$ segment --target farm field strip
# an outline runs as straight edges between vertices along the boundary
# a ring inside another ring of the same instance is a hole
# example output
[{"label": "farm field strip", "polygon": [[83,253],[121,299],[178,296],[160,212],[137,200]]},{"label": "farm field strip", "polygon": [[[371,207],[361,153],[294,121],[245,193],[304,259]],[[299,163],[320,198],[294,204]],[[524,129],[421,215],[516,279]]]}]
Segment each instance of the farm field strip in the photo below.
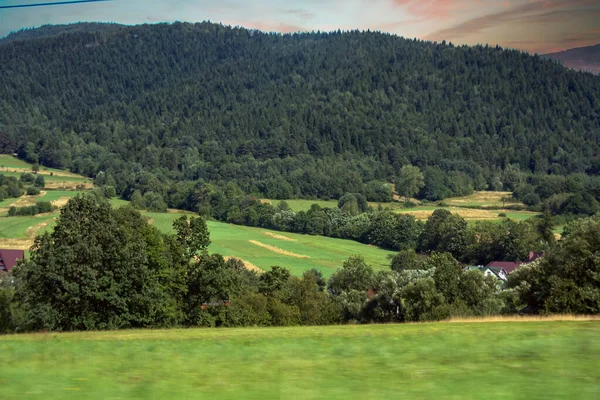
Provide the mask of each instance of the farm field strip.
[{"label": "farm field strip", "polygon": [[500,217],[499,214],[502,213],[506,214],[506,218],[523,220],[537,216],[538,213],[526,211],[502,210],[492,210],[474,209],[458,207],[448,207],[422,206],[424,207],[406,208],[397,210],[394,212],[405,214],[413,215],[416,219],[425,220],[436,210],[441,209],[445,209],[454,214],[458,214],[466,220],[471,221],[484,220],[499,221],[505,219],[504,217]]},{"label": "farm field strip", "polygon": [[508,399],[597,399],[600,392],[600,370],[596,367],[600,353],[600,321],[535,321],[527,322],[435,323],[420,324],[271,328],[150,330],[0,336],[0,364],[6,366],[0,378],[0,398],[25,398],[102,399],[109,398],[145,399],[150,398],[272,399],[289,398],[301,399],[446,398]]}]

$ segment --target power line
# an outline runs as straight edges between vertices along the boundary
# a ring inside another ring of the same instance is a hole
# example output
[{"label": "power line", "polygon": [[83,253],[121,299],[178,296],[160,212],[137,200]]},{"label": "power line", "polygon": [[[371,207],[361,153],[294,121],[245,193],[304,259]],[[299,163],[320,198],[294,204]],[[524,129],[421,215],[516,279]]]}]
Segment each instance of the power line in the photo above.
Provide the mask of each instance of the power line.
[{"label": "power line", "polygon": [[66,1],[52,2],[42,3],[30,4],[12,5],[8,5],[0,6],[0,9],[27,8],[32,7],[46,6],[63,5],[74,4],[87,3],[100,2],[113,1],[111,0],[75,0],[71,1]]}]

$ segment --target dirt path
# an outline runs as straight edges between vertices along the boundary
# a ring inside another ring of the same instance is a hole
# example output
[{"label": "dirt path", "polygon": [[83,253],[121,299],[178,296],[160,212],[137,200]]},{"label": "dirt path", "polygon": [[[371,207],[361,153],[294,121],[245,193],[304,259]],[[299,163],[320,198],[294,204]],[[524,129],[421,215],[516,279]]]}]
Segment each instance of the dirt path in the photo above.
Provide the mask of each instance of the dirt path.
[{"label": "dirt path", "polygon": [[37,234],[37,232],[49,225],[52,222],[56,220],[56,218],[53,218],[53,219],[41,222],[42,223],[37,224],[26,229],[25,233],[28,238],[33,239],[34,239]]},{"label": "dirt path", "polygon": [[297,240],[281,235],[270,232],[264,231],[263,234],[273,238],[286,241],[297,242]]},{"label": "dirt path", "polygon": [[253,244],[274,252],[280,254],[292,257],[306,259],[310,258],[309,256],[297,254],[272,246],[253,240],[249,240],[249,242]]},{"label": "dirt path", "polygon": [[262,269],[251,263],[238,257],[226,256],[224,257],[225,261],[232,260],[238,260],[243,263],[244,267],[249,270],[252,271],[259,273],[263,273],[264,272]]}]

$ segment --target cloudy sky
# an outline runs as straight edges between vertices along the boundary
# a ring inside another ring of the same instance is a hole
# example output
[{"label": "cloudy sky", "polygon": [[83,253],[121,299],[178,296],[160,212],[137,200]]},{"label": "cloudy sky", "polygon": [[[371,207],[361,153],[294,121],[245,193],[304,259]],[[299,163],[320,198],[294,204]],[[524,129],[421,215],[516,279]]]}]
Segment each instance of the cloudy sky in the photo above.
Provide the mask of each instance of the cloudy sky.
[{"label": "cloudy sky", "polygon": [[[600,43],[600,0],[114,0],[105,2],[28,8],[0,9],[0,37],[24,27],[84,21],[108,21],[129,24],[183,21],[197,22],[207,20],[269,31],[288,32],[320,30],[325,31],[341,29],[380,30],[411,38],[415,37],[430,40],[446,40],[458,44],[486,43],[542,53]],[[58,0],[0,0],[0,6],[49,2]]]}]

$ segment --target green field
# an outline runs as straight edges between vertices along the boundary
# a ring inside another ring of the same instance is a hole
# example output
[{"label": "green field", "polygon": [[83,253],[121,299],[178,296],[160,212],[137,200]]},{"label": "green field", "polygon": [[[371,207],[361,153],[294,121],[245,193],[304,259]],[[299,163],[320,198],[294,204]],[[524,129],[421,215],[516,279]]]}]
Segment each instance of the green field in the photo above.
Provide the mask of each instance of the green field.
[{"label": "green field", "polygon": [[14,217],[6,217],[0,218],[0,239],[25,239],[29,238],[27,234],[27,229],[42,223],[47,222],[49,223],[60,214],[57,213],[49,215],[28,216]]},{"label": "green field", "polygon": [[[52,202],[57,201],[61,199],[73,197],[80,193],[84,193],[82,191],[66,190],[49,190],[43,189],[44,193],[37,196],[29,196],[21,198],[23,199],[27,199],[27,204],[23,203],[21,206],[31,205],[38,201],[45,201]],[[20,198],[8,198],[0,202],[0,208],[7,208],[11,206],[16,203],[20,202]]]},{"label": "green field", "polygon": [[0,336],[0,398],[7,399],[329,399],[600,399],[600,323],[591,321],[551,322],[526,322],[436,323],[419,324],[273,328],[160,330]]},{"label": "green field", "polygon": [[[285,200],[285,201],[293,211],[308,211],[313,204],[317,204],[323,208],[337,208],[338,204],[338,200],[317,200],[295,199]],[[274,200],[264,199],[261,201],[267,202],[273,205],[273,206],[277,206],[282,200]]]},{"label": "green field", "polygon": [[[376,270],[389,268],[390,262],[386,256],[396,253],[359,243],[354,241],[315,236],[279,232],[262,229],[209,221],[208,226],[210,232],[212,244],[209,248],[210,252],[240,258],[264,270],[268,270],[272,266],[277,265],[287,268],[295,275],[300,275],[307,269],[316,268],[328,277],[337,269],[341,267],[344,260],[355,254],[360,254]],[[181,215],[177,213],[143,213],[152,220],[152,224],[164,232],[173,232],[172,222]],[[250,242],[252,240],[300,256],[307,256],[311,258],[300,258],[275,252]],[[283,236],[292,240],[284,240],[273,237],[267,234]]]},{"label": "green field", "polygon": [[[92,183],[91,179],[65,171],[46,167],[40,165],[40,172],[44,177],[46,182],[56,184],[63,183]],[[0,174],[7,176],[12,176],[18,178],[24,173],[31,172],[32,165],[11,155],[0,154]],[[53,173],[53,175],[49,175],[49,173]]]},{"label": "green field", "polygon": [[[55,176],[47,175],[43,175],[46,183],[91,183],[92,181],[91,179],[80,176],[61,176],[53,175]],[[15,177],[20,178],[23,172],[0,171],[0,175],[11,176]]]}]

